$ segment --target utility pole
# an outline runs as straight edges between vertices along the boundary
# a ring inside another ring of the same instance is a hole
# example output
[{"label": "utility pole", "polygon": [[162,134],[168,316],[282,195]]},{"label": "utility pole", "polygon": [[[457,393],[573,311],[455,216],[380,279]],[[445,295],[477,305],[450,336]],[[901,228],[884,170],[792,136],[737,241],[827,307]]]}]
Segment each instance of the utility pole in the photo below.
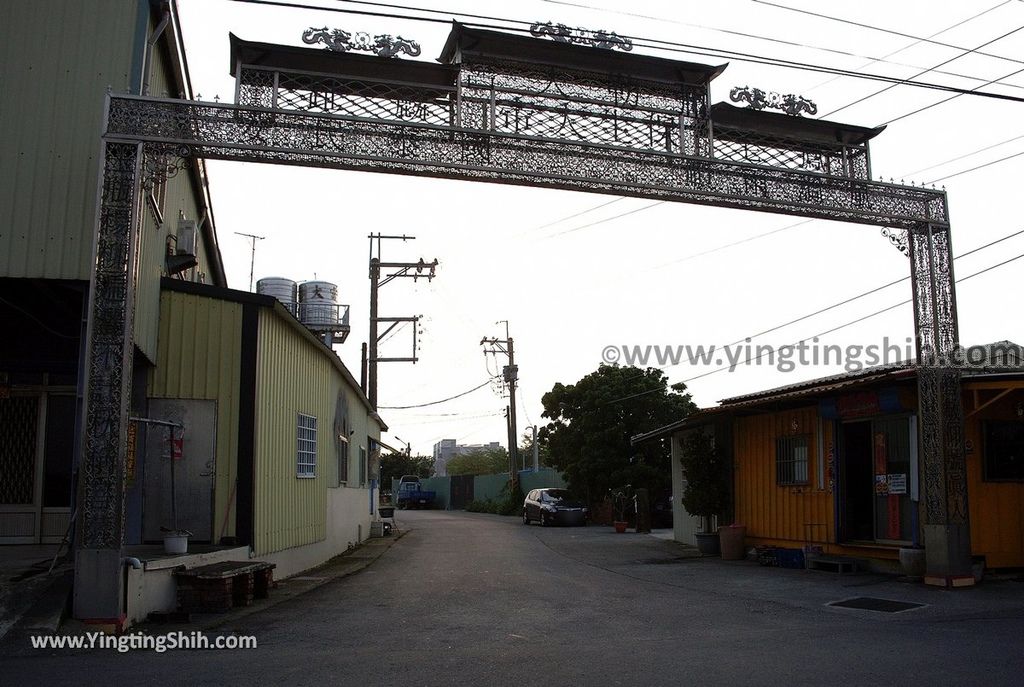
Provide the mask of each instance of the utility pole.
[{"label": "utility pole", "polygon": [[254,261],[256,245],[256,240],[264,240],[266,237],[240,232],[233,232],[237,235],[249,238],[251,241],[251,252],[250,275],[249,291],[251,292],[253,288],[254,270]]},{"label": "utility pole", "polygon": [[533,463],[533,472],[539,472],[539,448],[537,438],[537,425],[532,425],[532,441]]},{"label": "utility pole", "polygon": [[518,460],[516,410],[516,383],[518,379],[518,368],[515,364],[513,339],[509,336],[506,321],[506,339],[486,338],[481,339],[481,346],[491,346],[483,353],[495,355],[500,353],[506,355],[509,363],[503,367],[503,378],[509,389],[508,424],[509,437],[508,441],[509,463],[509,470],[514,487],[518,478]]},{"label": "utility pole", "polygon": [[[414,240],[415,236],[395,235],[369,234],[370,244],[370,258],[369,262],[370,294],[368,350],[366,361],[367,395],[371,406],[376,410],[378,384],[377,365],[381,362],[417,362],[417,326],[421,316],[389,317],[380,317],[379,312],[378,293],[380,288],[396,278],[411,278],[415,281],[422,277],[430,281],[436,276],[437,258],[428,263],[421,258],[418,262],[381,262],[381,240]],[[402,323],[413,323],[412,342],[412,355],[408,357],[379,357],[377,348],[384,337]],[[378,331],[381,323],[390,324],[383,332]],[[382,271],[391,272],[381,279]],[[374,249],[374,241],[376,241],[376,256]]]}]

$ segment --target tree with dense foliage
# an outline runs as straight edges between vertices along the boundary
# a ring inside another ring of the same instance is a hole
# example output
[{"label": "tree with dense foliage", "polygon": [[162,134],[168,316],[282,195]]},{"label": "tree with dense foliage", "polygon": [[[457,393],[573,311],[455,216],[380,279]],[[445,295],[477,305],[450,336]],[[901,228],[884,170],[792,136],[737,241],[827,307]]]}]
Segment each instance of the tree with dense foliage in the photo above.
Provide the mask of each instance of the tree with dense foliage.
[{"label": "tree with dense foliage", "polygon": [[400,479],[403,475],[414,475],[421,478],[432,477],[434,470],[434,459],[430,456],[413,456],[403,453],[382,452],[380,463],[381,484],[386,491],[391,488],[392,480]]},{"label": "tree with dense foliage", "polygon": [[713,437],[701,430],[693,430],[683,438],[680,459],[682,471],[688,481],[680,498],[688,513],[702,518],[702,530],[708,532],[708,517],[722,515],[727,507],[729,498],[729,467],[715,449]]},{"label": "tree with dense foliage", "polygon": [[571,385],[557,384],[542,397],[543,416],[551,421],[539,431],[539,441],[547,450],[549,464],[563,474],[570,487],[593,504],[600,503],[611,489],[628,484],[635,488],[647,488],[653,495],[671,488],[671,457],[669,438],[632,446],[631,438],[680,420],[697,409],[682,383],[670,385],[664,372],[655,368],[624,367],[602,364],[598,369]]},{"label": "tree with dense foliage", "polygon": [[479,449],[452,457],[446,464],[446,471],[448,475],[482,475],[502,473],[507,473],[509,469],[508,454],[505,448]]}]

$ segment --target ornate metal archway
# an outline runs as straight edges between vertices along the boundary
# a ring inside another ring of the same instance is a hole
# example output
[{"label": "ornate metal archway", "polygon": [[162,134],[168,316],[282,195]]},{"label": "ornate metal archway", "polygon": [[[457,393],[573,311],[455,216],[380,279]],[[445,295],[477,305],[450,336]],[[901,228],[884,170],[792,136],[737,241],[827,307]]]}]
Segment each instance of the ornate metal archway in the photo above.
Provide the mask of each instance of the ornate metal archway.
[{"label": "ornate metal archway", "polygon": [[237,79],[235,105],[115,94],[108,96],[88,335],[86,402],[80,484],[77,616],[114,617],[121,604],[120,582],[111,590],[90,580],[120,581],[124,520],[124,464],[132,353],[133,295],[142,188],[151,185],[192,157],[430,176],[604,193],[779,213],[889,227],[910,257],[919,360],[920,430],[923,451],[924,527],[930,574],[948,578],[971,572],[959,372],[950,362],[959,342],[946,192],[872,180],[867,140],[879,131],[708,104],[709,84],[723,69],[636,55],[607,55],[594,48],[456,27],[439,65],[252,43],[232,38],[232,68]]}]

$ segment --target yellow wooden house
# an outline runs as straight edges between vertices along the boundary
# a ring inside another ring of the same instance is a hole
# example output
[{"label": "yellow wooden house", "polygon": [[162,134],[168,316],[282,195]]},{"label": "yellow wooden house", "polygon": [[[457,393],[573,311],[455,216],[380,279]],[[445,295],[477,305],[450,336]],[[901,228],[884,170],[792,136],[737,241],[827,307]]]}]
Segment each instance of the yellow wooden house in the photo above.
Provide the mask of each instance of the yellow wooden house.
[{"label": "yellow wooden house", "polygon": [[[679,499],[686,479],[680,468],[681,440],[691,430],[714,434],[716,450],[725,454],[731,466],[731,509],[718,518],[720,525],[745,524],[747,548],[759,545],[806,550],[862,560],[877,568],[896,570],[900,547],[922,546],[920,501],[923,491],[917,435],[917,384],[914,366],[893,365],[815,380],[725,400],[669,426],[636,438],[635,442],[667,439],[672,445],[675,539],[691,545],[702,522],[686,512]],[[1010,363],[966,372],[962,379],[971,554],[988,568],[1024,568],[1024,372],[1018,346],[1005,342],[988,347],[1014,352]]]}]

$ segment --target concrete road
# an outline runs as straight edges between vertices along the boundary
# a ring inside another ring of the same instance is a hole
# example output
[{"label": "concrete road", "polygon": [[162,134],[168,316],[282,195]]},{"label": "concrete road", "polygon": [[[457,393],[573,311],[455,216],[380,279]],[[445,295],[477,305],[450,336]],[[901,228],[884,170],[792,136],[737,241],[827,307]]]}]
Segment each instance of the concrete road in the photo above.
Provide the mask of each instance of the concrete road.
[{"label": "concrete road", "polygon": [[[413,529],[369,569],[223,627],[222,631],[256,635],[260,647],[251,651],[221,651],[36,653],[0,659],[0,685],[66,682],[70,684],[465,685],[594,685],[837,684],[1020,685],[1024,674],[1024,583],[998,580],[972,590],[952,592],[922,588],[871,575],[845,576],[694,558],[680,546],[645,535],[615,535],[608,527],[558,528],[523,527],[516,519],[465,513],[399,512],[399,522]],[[827,603],[860,595],[923,603],[922,608],[895,614],[835,608]]]}]

